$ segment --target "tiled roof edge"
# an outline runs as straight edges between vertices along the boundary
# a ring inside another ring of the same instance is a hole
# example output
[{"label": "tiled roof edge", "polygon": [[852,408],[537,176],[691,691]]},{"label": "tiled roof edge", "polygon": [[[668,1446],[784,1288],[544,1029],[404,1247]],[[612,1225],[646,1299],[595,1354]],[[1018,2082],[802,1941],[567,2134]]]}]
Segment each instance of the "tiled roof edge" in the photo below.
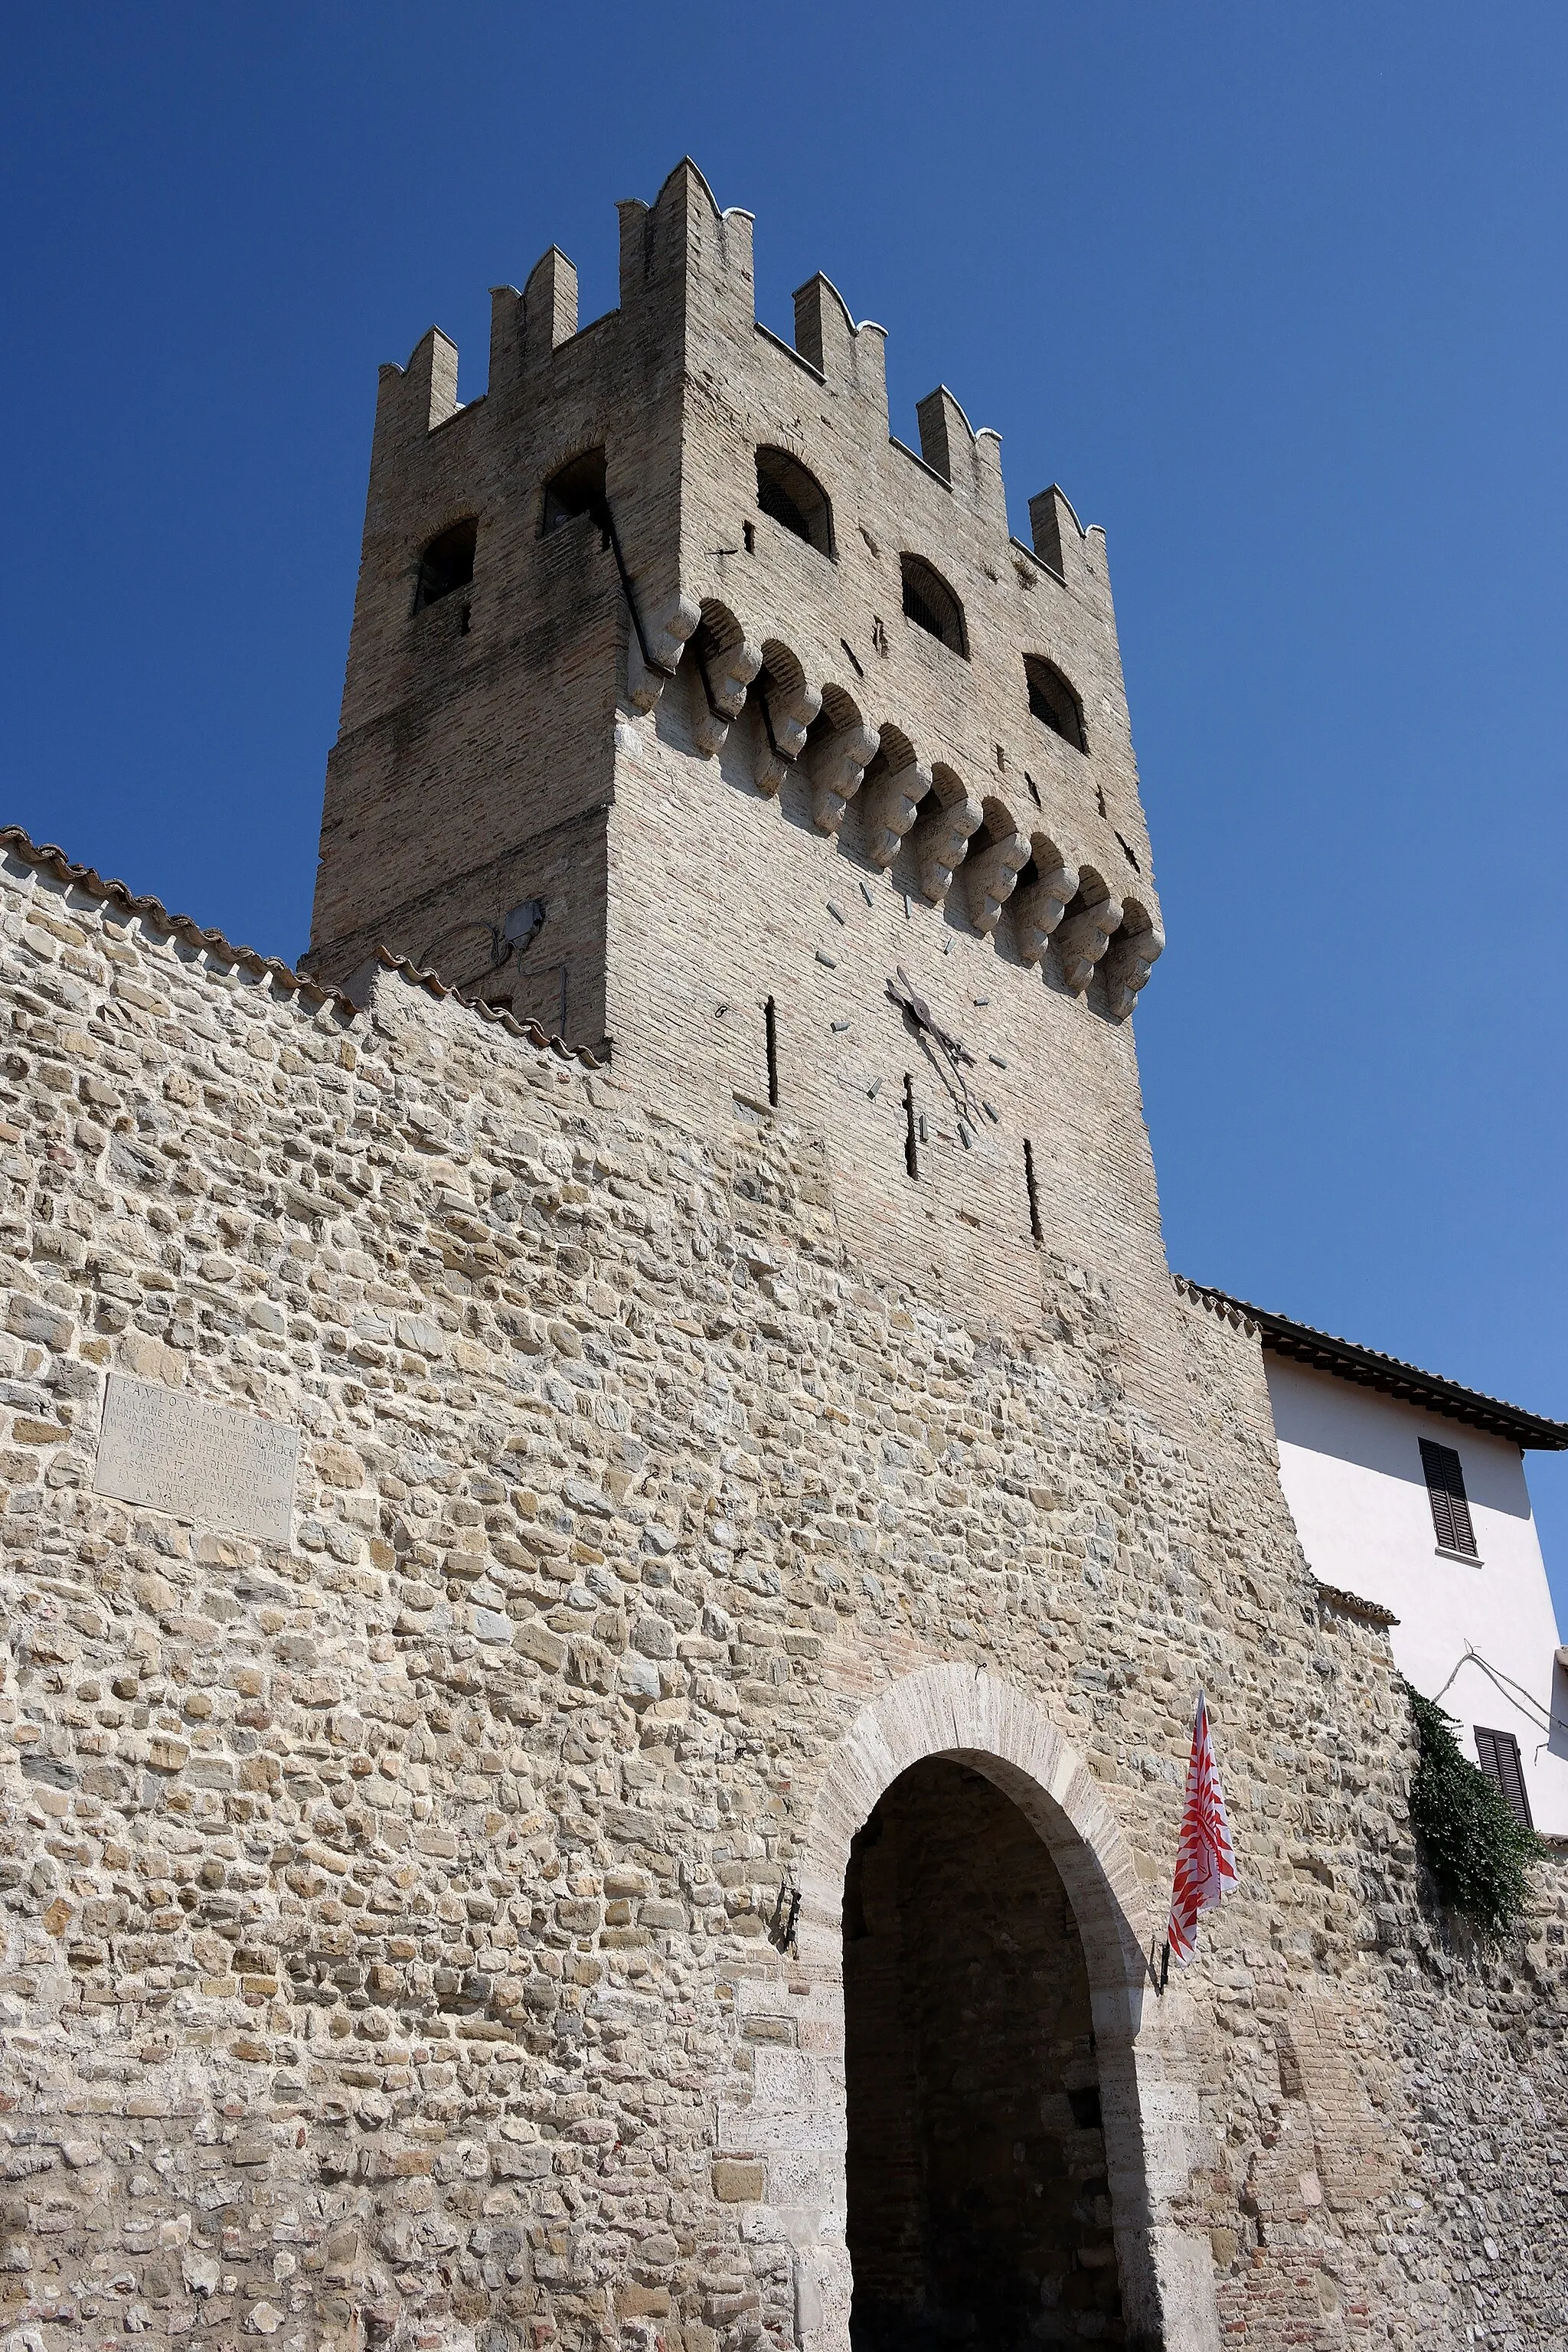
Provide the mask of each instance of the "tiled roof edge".
[{"label": "tiled roof edge", "polygon": [[[218,929],[198,925],[192,917],[170,912],[156,897],[132,892],[126,884],[71,860],[58,845],[37,845],[20,825],[0,826],[0,849],[13,853],[26,864],[107,903],[113,904],[230,964],[270,976],[279,985],[320,1003],[334,1004],[352,1016],[363,1010],[343,990],[246,946],[234,944]],[[604,1068],[609,1054],[570,1047],[535,1024],[520,1022],[514,1014],[444,982],[434,971],[423,971],[382,945],[375,952],[378,964],[439,999],[450,998],[535,1046],[591,1071]]]},{"label": "tiled roof edge", "polygon": [[1179,1295],[1256,1335],[1265,1349],[1363,1387],[1369,1387],[1533,1450],[1568,1450],[1568,1424],[1540,1416],[1379,1351],[1301,1324],[1178,1275],[1173,1277]]},{"label": "tiled roof edge", "polygon": [[22,827],[13,824],[0,827],[0,847],[15,853],[23,862],[103,901],[120,906],[129,913],[150,919],[160,928],[250,971],[266,972],[284,986],[323,1002],[349,1003],[342,992],[318,982],[277,959],[232,942],[217,929],[200,926],[189,916],[170,912],[156,897],[133,893],[123,881],[101,877],[95,868],[73,862],[57,844],[36,845]]},{"label": "tiled roof edge", "polygon": [[1314,1579],[1319,1598],[1344,1612],[1383,1628],[1392,1628],[1401,1622],[1395,1614],[1381,1605]]},{"label": "tiled roof edge", "polygon": [[378,966],[393,972],[439,999],[453,999],[490,1023],[497,1024],[542,1050],[545,1050],[591,1071],[603,1070],[610,1060],[610,1040],[604,1040],[599,1054],[586,1047],[571,1048],[559,1037],[548,1034],[536,1022],[521,1022],[512,1013],[443,982],[435,971],[416,967],[410,960],[380,944],[374,953]]},{"label": "tiled roof edge", "polygon": [[1178,1274],[1173,1274],[1172,1279],[1178,1295],[1229,1323],[1248,1337],[1258,1337],[1258,1326],[1252,1318],[1253,1310],[1218,1290],[1198,1285]]}]

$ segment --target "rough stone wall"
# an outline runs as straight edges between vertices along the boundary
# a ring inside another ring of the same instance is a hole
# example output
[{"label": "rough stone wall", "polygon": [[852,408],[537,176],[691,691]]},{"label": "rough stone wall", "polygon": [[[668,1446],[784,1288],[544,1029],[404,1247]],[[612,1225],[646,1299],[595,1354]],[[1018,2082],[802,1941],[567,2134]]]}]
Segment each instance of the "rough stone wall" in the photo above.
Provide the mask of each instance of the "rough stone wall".
[{"label": "rough stone wall", "polygon": [[[16,855],[5,866],[5,1207],[3,1817],[4,2326],[15,2352],[120,2338],[452,2347],[829,2345],[790,2197],[794,2151],[768,2130],[786,2059],[801,2070],[839,1999],[835,1961],[775,1954],[763,1928],[837,1752],[867,1706],[938,1660],[1018,1687],[1071,1741],[1136,1867],[1127,1895],[1147,1945],[1168,1886],[1194,1684],[1208,1685],[1244,1876],[1191,1970],[1142,2007],[1191,2102],[1143,2118],[1147,2193],[1214,2269],[1228,2339],[1267,2345],[1558,2343],[1562,2180],[1517,2075],[1552,2117],[1563,2113],[1562,1895],[1545,1875],[1531,1938],[1494,1963],[1424,1942],[1405,1822],[1405,1728],[1382,1635],[1319,1608],[1279,1491],[1255,1343],[1170,1293],[1158,1344],[1187,1385],[1162,1412],[1130,1397],[1114,1293],[1042,1253],[1038,1315],[1013,1330],[870,1273],[844,1246],[821,1142],[781,1119],[699,1134],[474,1011],[387,974],[358,1013]],[[96,1492],[96,1433],[111,1370],[295,1425],[302,1446],[291,1541],[268,1544]],[[837,1915],[824,1897],[811,1949],[826,1952]]]},{"label": "rough stone wall", "polygon": [[[1190,1988],[1207,2038],[1230,2035],[1258,2080],[1252,2128],[1228,2124],[1206,2187],[1226,2340],[1263,2347],[1299,2342],[1325,2347],[1378,2339],[1553,2348],[1568,2345],[1562,2286],[1568,2181],[1559,2121],[1568,2107],[1568,1852],[1556,1841],[1533,1868],[1530,1910],[1503,1950],[1488,1950],[1441,1908],[1415,1865],[1399,1795],[1409,1762],[1394,1737],[1380,1753],[1368,1727],[1384,1719],[1390,1667],[1382,1634],[1325,1603],[1314,1663],[1333,1704],[1312,1773],[1310,1813],[1282,1858],[1341,1896],[1360,1887],[1360,1916],[1350,1930],[1369,1965],[1348,2000],[1337,1958],[1298,1936],[1268,1953],[1241,1948],[1239,1968],[1215,1971]],[[1350,1800],[1348,1845],[1328,1832],[1330,1786]]]}]

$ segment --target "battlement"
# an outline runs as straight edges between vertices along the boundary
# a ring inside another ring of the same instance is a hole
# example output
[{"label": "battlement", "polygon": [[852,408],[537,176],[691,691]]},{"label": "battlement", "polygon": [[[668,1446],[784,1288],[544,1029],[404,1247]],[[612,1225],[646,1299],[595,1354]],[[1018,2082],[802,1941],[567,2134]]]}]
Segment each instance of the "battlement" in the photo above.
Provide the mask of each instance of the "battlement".
[{"label": "battlement", "polygon": [[[1054,486],[1029,500],[1030,545],[1010,535],[998,434],[974,426],[945,384],[916,404],[916,447],[889,430],[884,333],[819,273],[795,293],[793,346],[756,320],[752,215],[721,208],[689,160],[646,203],[620,205],[619,306],[579,326],[576,270],[552,245],[519,289],[493,289],[488,391],[459,406],[456,346],[436,328],[380,380],[364,544],[339,740],[330,765],[311,961],[341,980],[382,945],[581,1045],[607,1041],[633,1080],[710,1118],[737,1101],[837,1127],[847,1160],[874,1161],[875,1221],[895,1225],[908,1206],[880,1191],[884,1173],[922,1184],[921,1218],[1038,1234],[1056,1150],[1039,1107],[1078,1060],[1089,1152],[1107,1085],[1128,1118],[1128,1164],[1144,1150],[1130,1051],[1107,1055],[1096,1034],[1124,1022],[1164,944],[1116,638],[1104,539]],[[944,1066],[916,1076],[889,982],[933,1005],[937,1029],[988,1032],[985,1087]],[[844,1095],[875,1108],[843,1133]]]},{"label": "battlement", "polygon": [[[1064,582],[1070,567],[1104,578],[1103,531],[1080,526],[1068,500],[1055,486],[1030,501],[1032,546],[1009,536],[997,431],[972,426],[958,398],[942,384],[916,404],[918,450],[890,430],[885,369],[886,330],[873,320],[858,323],[831,279],[819,273],[795,292],[793,346],[755,318],[752,214],[739,208],[721,210],[704,175],[688,157],[670,173],[652,206],[637,198],[620,204],[620,306],[579,327],[576,268],[555,246],[546,249],[521,290],[510,285],[493,288],[488,391],[461,407],[457,399],[458,349],[435,326],[416,344],[405,369],[384,365],[375,438],[400,450],[509,393],[532,408],[570,382],[574,391],[584,365],[599,373],[601,394],[613,402],[626,337],[694,368],[705,347],[749,337],[786,363],[768,386],[784,407],[801,389],[788,383],[789,368],[807,373],[822,388],[852,403],[866,464],[879,463],[886,447],[912,461],[956,503],[991,521],[1002,552],[1037,560]],[[673,667],[684,639],[677,624],[665,648],[661,617],[643,619]],[[618,485],[623,504],[638,504],[628,478]]]}]

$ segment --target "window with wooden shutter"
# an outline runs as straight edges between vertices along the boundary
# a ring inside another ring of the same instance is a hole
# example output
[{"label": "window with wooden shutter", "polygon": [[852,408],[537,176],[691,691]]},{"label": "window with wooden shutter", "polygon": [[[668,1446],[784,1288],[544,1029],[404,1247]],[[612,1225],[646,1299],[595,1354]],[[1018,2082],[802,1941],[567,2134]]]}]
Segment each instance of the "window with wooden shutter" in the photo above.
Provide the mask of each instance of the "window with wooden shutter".
[{"label": "window with wooden shutter", "polygon": [[1423,1438],[1418,1442],[1437,1542],[1440,1549],[1474,1558],[1478,1555],[1459,1455],[1455,1449]]},{"label": "window with wooden shutter", "polygon": [[1477,1727],[1474,1733],[1481,1769],[1498,1787],[1515,1819],[1528,1829],[1533,1825],[1518,1742],[1513,1734]]}]

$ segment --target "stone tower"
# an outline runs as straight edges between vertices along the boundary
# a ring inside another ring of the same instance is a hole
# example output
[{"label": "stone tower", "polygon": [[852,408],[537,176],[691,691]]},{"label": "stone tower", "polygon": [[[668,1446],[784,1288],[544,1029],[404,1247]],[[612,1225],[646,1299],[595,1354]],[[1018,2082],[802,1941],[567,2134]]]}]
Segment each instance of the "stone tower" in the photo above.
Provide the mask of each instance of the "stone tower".
[{"label": "stone tower", "polygon": [[488,392],[459,407],[455,347],[433,328],[404,370],[383,369],[341,735],[330,761],[310,964],[346,983],[380,943],[613,1064],[637,1093],[708,1124],[778,1107],[825,1139],[839,1219],[870,1262],[922,1284],[973,1283],[1000,1314],[1038,1310],[1029,1250],[1041,1241],[1134,1288],[1164,1287],[1157,1211],[1127,1015],[1163,945],[1102,540],[1054,487],[1030,501],[1032,546],[1009,537],[997,435],[973,429],[944,387],[919,404],[920,452],[889,435],[882,328],[855,321],[825,277],[799,289],[793,349],[755,320],[751,215],[719,210],[700,171],[683,162],[652,205],[621,205],[620,307],[579,329],[574,269],[552,247],[519,292],[494,292]]},{"label": "stone tower", "polygon": [[[452,346],[435,333],[383,382],[342,734],[329,776],[311,974],[274,964],[9,828],[0,837],[0,1109],[8,1252],[0,1349],[0,2352],[270,2341],[282,2352],[889,2352],[889,2347],[1121,2345],[1128,2352],[1560,2343],[1563,2072],[1561,1863],[1497,1967],[1440,1946],[1420,1899],[1407,1809],[1410,1720],[1380,1610],[1312,1581],[1284,1500],[1258,1332],[1241,1309],[1168,1277],[1127,1013],[1161,944],[1101,543],[1054,489],[1033,502],[1033,547],[1008,538],[995,446],[942,390],[921,404],[921,455],[888,436],[880,335],[814,279],[789,349],[754,322],[749,228],[683,163],[653,205],[624,207],[621,305],[582,331],[561,255],[497,298],[489,392],[459,410]],[[1199,1683],[1225,1769],[1240,1878],[1184,1974],[1157,1972]]]}]

